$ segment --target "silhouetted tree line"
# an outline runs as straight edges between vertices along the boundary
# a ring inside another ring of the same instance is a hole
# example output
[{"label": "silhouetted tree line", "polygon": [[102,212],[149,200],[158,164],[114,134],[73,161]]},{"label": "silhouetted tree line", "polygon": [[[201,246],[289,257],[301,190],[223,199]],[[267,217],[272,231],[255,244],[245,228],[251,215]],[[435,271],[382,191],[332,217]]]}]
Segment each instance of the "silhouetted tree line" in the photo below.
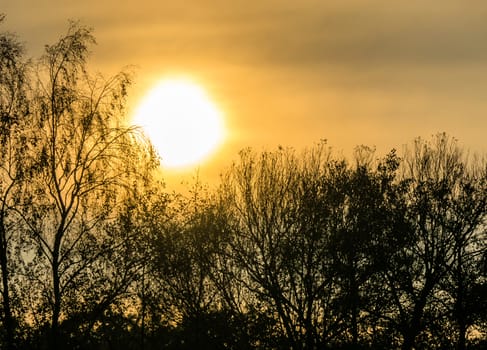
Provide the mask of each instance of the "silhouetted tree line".
[{"label": "silhouetted tree line", "polygon": [[300,153],[283,147],[271,152],[242,151],[238,159],[222,176],[219,186],[212,191],[197,181],[187,195],[167,193],[153,173],[159,163],[148,141],[135,129],[123,124],[125,97],[131,76],[124,72],[107,79],[87,72],[86,62],[93,37],[90,30],[74,22],[56,44],[48,46],[39,61],[25,60],[22,46],[13,34],[0,33],[0,186],[1,348],[11,349],[472,349],[487,347],[487,164],[485,158],[468,155],[451,136],[439,133],[430,140],[415,139],[400,156],[394,151],[379,159],[371,148],[358,146],[351,161],[335,155],[324,141]]}]

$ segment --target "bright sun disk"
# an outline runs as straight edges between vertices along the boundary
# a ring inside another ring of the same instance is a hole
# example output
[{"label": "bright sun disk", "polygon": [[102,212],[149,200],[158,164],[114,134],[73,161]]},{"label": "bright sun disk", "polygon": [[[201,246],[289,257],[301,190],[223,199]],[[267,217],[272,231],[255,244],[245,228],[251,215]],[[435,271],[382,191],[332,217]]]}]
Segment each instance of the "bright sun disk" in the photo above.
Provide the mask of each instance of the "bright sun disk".
[{"label": "bright sun disk", "polygon": [[224,132],[222,116],[220,111],[201,87],[189,81],[175,79],[169,80],[165,79],[158,84],[143,98],[134,115],[133,124],[142,127],[159,153],[165,166],[172,168],[179,168],[192,165],[203,160],[223,142]]}]

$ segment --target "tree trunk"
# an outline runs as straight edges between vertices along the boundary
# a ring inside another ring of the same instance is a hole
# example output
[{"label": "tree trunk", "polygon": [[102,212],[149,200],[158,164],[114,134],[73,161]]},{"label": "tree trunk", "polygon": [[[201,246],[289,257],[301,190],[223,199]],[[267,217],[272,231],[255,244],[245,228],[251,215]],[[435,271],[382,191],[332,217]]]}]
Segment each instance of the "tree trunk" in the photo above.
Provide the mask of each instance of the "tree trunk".
[{"label": "tree trunk", "polygon": [[275,301],[278,314],[283,324],[284,328],[286,332],[286,339],[288,343],[289,348],[295,350],[299,349],[303,346],[298,346],[293,330],[293,326],[290,320],[285,311],[281,301],[281,297],[278,292],[272,292],[271,295]]},{"label": "tree trunk", "polygon": [[419,307],[415,307],[415,311],[414,312],[413,317],[404,335],[404,340],[401,349],[404,350],[410,350],[414,348],[416,344],[415,340],[420,331],[421,316],[423,307],[421,306],[421,311],[417,311],[420,309]]},{"label": "tree trunk", "polygon": [[465,322],[459,324],[459,337],[457,347],[458,350],[465,350],[466,348],[466,332],[467,328]]},{"label": "tree trunk", "polygon": [[420,296],[416,303],[414,308],[412,317],[407,329],[404,333],[404,341],[401,350],[412,350],[415,346],[415,341],[417,336],[421,330],[421,323],[422,321],[424,308],[426,304],[428,294],[430,293],[431,289],[432,281],[427,281],[423,289],[420,294]]},{"label": "tree trunk", "polygon": [[53,266],[53,282],[54,300],[52,316],[51,323],[51,349],[57,349],[58,347],[59,325],[60,305],[60,293],[59,284],[58,267],[56,262]]},{"label": "tree trunk", "polygon": [[415,344],[415,339],[417,334],[411,327],[405,335],[404,334],[404,339],[403,343],[401,347],[402,350],[412,350]]},{"label": "tree trunk", "polygon": [[142,268],[142,296],[141,294],[142,300],[141,299],[142,304],[142,308],[141,313],[142,313],[141,318],[141,342],[140,347],[141,345],[141,350],[145,350],[145,320],[146,308],[145,287],[145,262]]},{"label": "tree trunk", "polygon": [[60,281],[59,274],[59,260],[60,238],[56,237],[53,253],[52,268],[53,290],[53,297],[54,295],[53,306],[51,324],[51,330],[50,349],[57,350],[59,344],[58,340],[59,334],[59,320],[61,305]]},{"label": "tree trunk", "polygon": [[351,324],[352,330],[351,329],[352,335],[352,344],[354,347],[357,346],[358,342],[358,312],[357,307],[354,302],[352,306]]},{"label": "tree trunk", "polygon": [[358,288],[357,284],[355,271],[356,267],[353,261],[352,266],[350,285],[350,296],[351,318],[351,322],[352,344],[355,348],[358,343],[358,303],[359,305],[358,296]]},{"label": "tree trunk", "polygon": [[5,228],[2,221],[0,224],[0,261],[2,276],[2,300],[4,316],[4,325],[6,333],[6,349],[10,350],[14,348],[14,324],[11,309],[9,291],[9,286],[8,277],[9,277],[7,253],[7,245]]},{"label": "tree trunk", "polygon": [[457,294],[456,301],[455,310],[458,326],[459,336],[457,346],[457,350],[466,350],[466,334],[467,326],[464,303],[464,277],[462,269],[462,263],[463,265],[462,256],[462,252],[460,248],[457,254]]}]

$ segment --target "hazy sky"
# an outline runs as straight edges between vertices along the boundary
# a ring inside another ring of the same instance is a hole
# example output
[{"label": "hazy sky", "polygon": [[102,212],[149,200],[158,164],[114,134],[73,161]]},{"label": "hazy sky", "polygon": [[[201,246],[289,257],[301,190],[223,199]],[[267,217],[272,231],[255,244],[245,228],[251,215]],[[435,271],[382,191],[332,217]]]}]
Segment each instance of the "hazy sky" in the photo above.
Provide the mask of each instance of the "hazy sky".
[{"label": "hazy sky", "polygon": [[3,0],[0,10],[8,16],[0,29],[16,32],[32,56],[39,55],[45,44],[54,42],[67,30],[67,19],[76,19],[93,28],[98,44],[93,50],[92,65],[106,74],[116,72],[127,65],[136,65],[136,84],[132,91],[132,105],[159,79],[168,74],[186,75],[203,84],[225,112],[231,137],[215,159],[214,164],[225,164],[222,159],[235,158],[237,150],[247,146],[274,147],[280,144],[299,148],[326,138],[333,147],[348,154],[356,144],[375,145],[381,153],[410,141],[417,136],[427,137],[442,130],[456,137],[467,147],[475,151],[487,152],[487,2],[483,0],[459,1],[440,0],[422,1],[399,1],[229,0],[172,1],[83,0]]}]

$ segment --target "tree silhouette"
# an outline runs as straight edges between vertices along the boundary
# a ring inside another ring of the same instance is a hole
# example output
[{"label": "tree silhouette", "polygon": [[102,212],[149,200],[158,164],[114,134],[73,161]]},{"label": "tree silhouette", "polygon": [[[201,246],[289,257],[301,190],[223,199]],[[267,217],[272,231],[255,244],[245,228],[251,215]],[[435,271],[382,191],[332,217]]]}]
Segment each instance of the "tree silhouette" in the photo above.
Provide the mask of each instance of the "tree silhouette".
[{"label": "tree silhouette", "polygon": [[[444,134],[439,134],[430,142],[417,138],[412,147],[407,149],[402,164],[402,183],[404,187],[405,218],[409,222],[408,229],[399,234],[406,236],[407,242],[389,255],[384,280],[389,296],[388,300],[396,307],[392,322],[403,337],[402,349],[411,349],[417,345],[418,337],[424,338],[426,342],[431,343],[435,328],[448,310],[444,307],[449,303],[442,285],[448,275],[455,271],[459,263],[458,250],[473,252],[465,246],[473,242],[467,243],[480,229],[485,216],[485,199],[476,200],[478,196],[485,196],[485,186],[482,182],[477,183],[476,176],[470,173],[455,142]],[[458,236],[465,238],[462,249],[458,247]],[[473,195],[464,191],[473,191],[478,194]],[[459,343],[465,342],[460,337]],[[470,202],[475,198],[475,203]]]},{"label": "tree silhouette", "polygon": [[243,286],[265,308],[278,315],[280,327],[285,336],[287,347],[295,349],[320,346],[340,334],[339,323],[333,315],[333,285],[335,274],[331,267],[329,243],[331,225],[330,221],[335,206],[342,198],[333,195],[332,183],[343,171],[343,163],[332,160],[325,144],[321,144],[299,158],[290,150],[281,149],[275,152],[265,152],[258,156],[249,151],[241,152],[241,161],[233,166],[221,189],[226,198],[225,206],[227,210],[232,238],[231,245],[231,257],[244,273]]},{"label": "tree silhouette", "polygon": [[[339,298],[338,308],[343,322],[347,328],[346,334],[350,335],[350,345],[356,348],[360,344],[373,343],[374,339],[366,339],[368,334],[367,328],[375,324],[376,313],[375,306],[377,302],[373,291],[381,286],[374,284],[378,275],[384,266],[383,256],[392,237],[396,234],[401,232],[403,213],[397,195],[398,189],[395,183],[399,159],[394,151],[379,161],[373,160],[375,150],[361,146],[356,150],[354,167],[349,167],[343,176],[339,190],[343,198],[342,205],[336,208],[334,229],[331,254],[334,260],[333,265],[338,274]],[[396,249],[398,240],[392,246]]]},{"label": "tree silhouette", "polygon": [[[98,266],[100,260],[112,246],[103,231],[103,225],[108,222],[120,202],[130,190],[136,174],[146,172],[154,163],[148,150],[142,146],[133,129],[122,125],[123,106],[129,79],[127,73],[121,73],[105,81],[100,77],[90,77],[86,69],[86,61],[89,45],[95,41],[90,30],[73,22],[67,33],[55,44],[47,47],[38,67],[36,89],[30,108],[38,126],[38,150],[39,172],[31,181],[28,188],[34,197],[29,210],[22,215],[31,235],[34,248],[37,252],[33,258],[37,271],[30,271],[37,283],[33,287],[42,292],[37,307],[50,309],[51,348],[57,348],[59,337],[59,322],[68,318],[67,311],[69,304],[80,306],[82,287],[90,288],[89,280],[103,271],[103,264]],[[107,301],[100,301],[97,306],[105,305]],[[104,295],[101,300],[109,297]]]},{"label": "tree silhouette", "polygon": [[[27,64],[23,58],[23,48],[13,35],[6,33],[0,33],[0,262],[2,277],[2,293],[3,321],[5,329],[5,338],[6,348],[12,349],[14,345],[15,322],[12,307],[12,291],[10,286],[14,262],[12,252],[21,242],[18,237],[19,229],[19,218],[17,213],[28,200],[22,194],[33,170],[33,163],[28,150],[35,144],[35,140],[26,97],[28,90],[26,74]],[[0,14],[0,24],[5,17]]]},{"label": "tree silhouette", "polygon": [[124,104],[131,77],[124,71],[108,79],[88,73],[89,50],[95,41],[90,29],[72,22],[68,30],[34,65],[24,58],[22,45],[10,33],[0,33],[0,229],[1,311],[0,348],[172,349],[389,349],[393,348],[476,349],[485,348],[487,315],[487,167],[485,158],[468,155],[453,138],[441,133],[428,140],[417,138],[400,158],[395,150],[380,158],[371,147],[359,146],[351,160],[335,155],[325,141],[299,152],[289,148],[258,152],[246,148],[223,174],[217,188],[211,189],[197,180],[188,194],[170,193],[153,174],[158,162],[150,143],[137,129],[124,124]]}]

